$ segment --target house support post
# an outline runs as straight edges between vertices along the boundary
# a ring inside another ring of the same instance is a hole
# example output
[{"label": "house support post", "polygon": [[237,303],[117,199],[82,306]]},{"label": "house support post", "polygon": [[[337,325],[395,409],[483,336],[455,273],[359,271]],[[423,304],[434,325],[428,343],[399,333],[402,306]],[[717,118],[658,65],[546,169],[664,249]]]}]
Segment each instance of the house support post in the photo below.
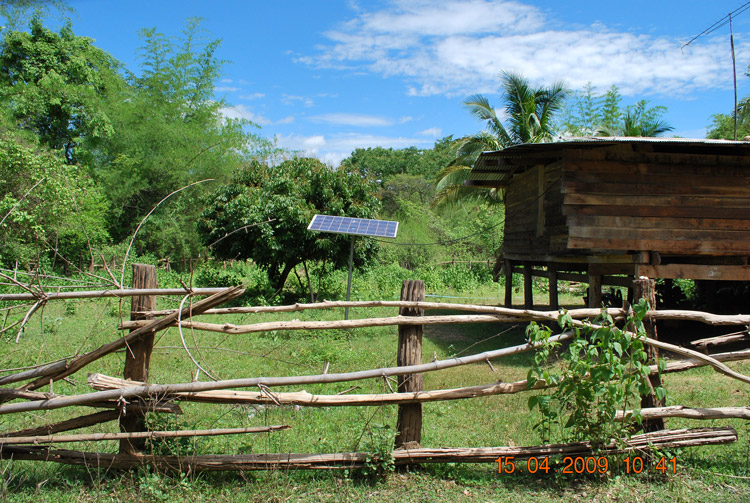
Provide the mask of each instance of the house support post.
[{"label": "house support post", "polygon": [[528,262],[524,262],[523,272],[524,286],[524,309],[533,309],[533,288],[532,277],[532,265]]}]

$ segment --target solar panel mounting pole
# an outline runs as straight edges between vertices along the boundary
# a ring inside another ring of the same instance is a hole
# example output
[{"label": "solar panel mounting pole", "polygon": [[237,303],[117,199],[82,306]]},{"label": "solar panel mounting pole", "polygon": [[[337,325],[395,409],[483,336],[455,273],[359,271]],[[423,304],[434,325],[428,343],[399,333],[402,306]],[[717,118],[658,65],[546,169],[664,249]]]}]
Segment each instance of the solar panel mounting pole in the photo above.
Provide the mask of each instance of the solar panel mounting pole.
[{"label": "solar panel mounting pole", "polygon": [[[347,292],[346,300],[350,302],[351,296],[351,287],[353,267],[354,243],[354,237],[358,235],[383,238],[396,238],[399,222],[382,220],[315,214],[308,227],[308,231],[325,232],[349,235],[351,236]],[[345,306],[345,319],[348,319],[349,308]]]},{"label": "solar panel mounting pole", "polygon": [[[354,243],[354,235],[351,235],[350,248],[349,265],[348,272],[347,295],[346,299],[348,303],[350,300],[351,289],[352,277],[353,265]],[[345,320],[348,320],[349,308],[347,305],[345,308]]]}]

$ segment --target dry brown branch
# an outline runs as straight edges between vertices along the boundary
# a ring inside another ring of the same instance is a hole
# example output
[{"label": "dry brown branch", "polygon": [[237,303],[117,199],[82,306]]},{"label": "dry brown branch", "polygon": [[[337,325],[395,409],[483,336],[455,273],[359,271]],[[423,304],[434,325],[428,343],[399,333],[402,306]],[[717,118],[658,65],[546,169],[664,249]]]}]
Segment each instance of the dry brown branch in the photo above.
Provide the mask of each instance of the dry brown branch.
[{"label": "dry brown branch", "polygon": [[39,300],[44,298],[44,294],[35,288],[30,284],[25,284],[20,282],[15,278],[9,276],[3,273],[0,273],[0,277],[4,278],[10,281],[12,285],[14,285],[22,289],[27,291],[32,296],[29,300]]},{"label": "dry brown branch", "polygon": [[52,424],[42,426],[34,428],[30,428],[10,433],[0,434],[0,437],[4,436],[11,437],[22,437],[44,435],[49,435],[95,425],[118,419],[120,415],[120,411],[116,410],[107,410],[87,415],[82,416]]},{"label": "dry brown branch", "polygon": [[[259,404],[295,405],[316,407],[325,406],[374,406],[403,403],[412,403],[464,399],[530,391],[526,380],[506,383],[500,382],[452,389],[399,393],[344,395],[314,395],[304,391],[275,393],[273,402],[264,393],[245,391],[221,390],[198,392],[175,393],[171,396],[179,400],[212,403]],[[100,374],[91,374],[88,379],[89,386],[96,390],[106,390],[119,389],[144,384]],[[665,372],[677,372],[708,365],[705,361],[691,360],[682,360],[668,363]],[[720,361],[728,361],[744,359],[750,359],[750,351],[735,353],[725,353],[711,356]],[[547,389],[546,382],[539,380],[531,390]],[[658,373],[658,365],[651,365],[650,374]]]},{"label": "dry brown branch", "polygon": [[[708,365],[706,361],[691,358],[691,359],[668,362],[664,373],[678,372],[694,368]],[[742,351],[712,354],[711,357],[721,362],[737,361],[750,359],[750,350],[746,350]]]},{"label": "dry brown branch", "polygon": [[[0,458],[10,458],[20,460],[52,461],[66,464],[95,466],[101,468],[125,469],[149,464],[158,468],[186,472],[240,470],[289,469],[319,469],[363,467],[371,457],[371,453],[359,452],[328,454],[299,454],[285,453],[279,454],[176,456],[155,456],[147,455],[133,456],[48,449],[40,447],[21,447],[5,446],[0,452]],[[398,449],[392,452],[395,465],[403,465],[436,462],[479,462],[494,463],[498,457],[512,456],[519,460],[534,457],[557,456],[587,456],[593,454],[592,447],[588,442],[523,447],[439,448]],[[647,451],[654,448],[667,449],[682,447],[725,444],[737,441],[737,433],[732,427],[665,430],[633,436],[619,447],[613,443],[596,450],[596,455],[606,456],[635,451]]]},{"label": "dry brown branch", "polygon": [[[399,375],[419,373],[444,369],[471,363],[484,362],[485,358],[495,358],[525,352],[533,349],[540,344],[525,344],[462,357],[458,357],[417,365],[376,369],[345,373],[331,373],[323,375],[292,376],[284,377],[262,377],[227,380],[212,382],[197,382],[161,385],[152,384],[141,386],[132,386],[123,389],[60,397],[22,403],[15,403],[0,405],[0,414],[23,412],[34,410],[48,410],[106,400],[127,399],[138,396],[162,396],[182,392],[192,392],[247,387],[256,387],[260,384],[267,386],[277,386],[340,382]],[[573,336],[573,332],[567,332],[549,338],[551,342],[567,340]]]},{"label": "dry brown branch", "polygon": [[[196,360],[193,356],[188,347],[182,329],[183,325],[182,321],[182,317],[178,315],[176,322],[183,347],[188,356],[198,369],[211,379],[215,381],[219,380],[202,367]],[[186,295],[182,300],[179,307],[179,311],[182,312],[184,303],[191,295]],[[188,313],[190,318],[193,315],[191,308]],[[197,381],[197,375],[196,378]]]},{"label": "dry brown branch", "polygon": [[[316,407],[343,406],[374,406],[392,404],[415,403],[472,398],[502,394],[509,394],[528,391],[526,380],[509,383],[500,383],[442,390],[375,394],[325,395],[314,395],[305,391],[295,392],[275,392],[271,398],[265,390],[260,392],[225,390],[185,393],[176,393],[172,395],[176,400],[212,403],[279,405],[295,405]],[[122,389],[140,383],[93,373],[89,378],[89,385],[95,390]],[[532,389],[542,389],[546,387],[544,381],[539,381]]]},{"label": "dry brown branch", "polygon": [[35,303],[28,311],[22,320],[15,341],[17,343],[19,343],[21,335],[26,324],[30,318],[33,314],[35,312],[47,301],[43,299]]},{"label": "dry brown branch", "polygon": [[710,325],[726,326],[733,325],[746,325],[750,324],[750,315],[745,315],[741,314],[735,315],[720,315],[697,311],[681,310],[651,310],[646,315],[645,319],[662,320],[676,320],[695,321]]},{"label": "dry brown branch", "polygon": [[[64,370],[60,370],[56,367],[43,367],[36,370],[43,376],[35,381],[24,386],[23,390],[32,390],[46,385],[50,379],[57,380],[72,374],[94,361],[115,351],[125,347],[129,344],[147,334],[161,330],[165,328],[180,315],[185,316],[190,313],[180,311],[158,320],[151,322],[146,326],[140,328],[117,340],[104,345],[90,352],[67,361],[67,365]],[[190,308],[194,314],[199,314],[204,310],[221,304],[239,296],[245,291],[242,287],[230,287],[198,302]]]},{"label": "dry brown branch", "polygon": [[[212,309],[203,314],[245,314],[304,311],[304,310],[365,307],[408,307],[429,310],[437,309],[446,310],[470,311],[475,313],[503,315],[539,321],[556,321],[560,313],[556,311],[523,310],[500,307],[481,305],[416,301],[389,301],[376,300],[372,301],[326,301],[315,303],[300,303],[282,306],[246,306]],[[601,314],[601,309],[574,309],[567,312],[574,318],[593,318]],[[142,313],[143,315],[160,316],[169,314],[174,310],[156,310]],[[625,314],[624,310],[611,308],[607,311],[613,316],[621,316]]]},{"label": "dry brown branch", "polygon": [[129,254],[133,244],[140,229],[145,222],[156,209],[164,202],[172,196],[188,188],[198,184],[210,181],[214,181],[214,179],[206,179],[194,182],[175,190],[167,195],[158,202],[141,221],[136,228],[130,240],[123,260],[123,264],[121,272],[121,277],[119,283],[120,285],[124,284],[125,271]]},{"label": "dry brown branch", "polygon": [[11,325],[0,330],[0,334],[1,334],[9,330],[10,330],[21,323],[24,320],[19,320],[17,321]]},{"label": "dry brown branch", "polygon": [[118,289],[122,289],[124,287],[119,283],[118,283],[116,279],[112,273],[106,261],[106,260],[101,252],[98,253],[102,261],[103,266],[105,270],[108,274],[111,279],[113,285]]},{"label": "dry brown branch", "polygon": [[750,377],[737,372],[728,367],[719,361],[707,355],[685,348],[646,337],[641,340],[646,344],[670,351],[677,354],[690,357],[693,359],[700,360],[706,363],[718,372],[750,385]]},{"label": "dry brown branch", "polygon": [[[525,310],[491,306],[470,304],[429,302],[389,301],[327,301],[305,304],[300,303],[283,306],[248,306],[213,309],[203,314],[244,314],[278,312],[292,312],[313,309],[323,309],[365,307],[411,307],[429,310],[436,309],[469,311],[477,313],[502,315],[511,316],[526,320],[541,321],[557,321],[560,311]],[[750,325],[750,315],[719,315],[697,311],[679,310],[652,310],[647,313],[647,317],[656,320],[685,320],[696,321],[711,325]],[[602,309],[572,309],[567,311],[573,319],[594,318],[602,313]],[[613,317],[623,316],[627,314],[622,308],[608,308],[607,312]],[[172,310],[156,310],[144,314],[157,316],[169,314]]]},{"label": "dry brown branch", "polygon": [[14,372],[38,368],[47,365],[61,361],[73,357],[71,356],[64,357],[38,364],[21,367],[2,369],[0,369],[0,373]]},{"label": "dry brown branch", "polygon": [[736,333],[713,337],[700,339],[691,341],[691,345],[695,346],[704,351],[710,346],[720,345],[749,340],[747,331],[746,331]]},{"label": "dry brown branch", "polygon": [[5,385],[30,379],[42,376],[50,375],[52,373],[64,370],[67,366],[67,359],[63,359],[52,363],[34,368],[29,370],[2,377],[0,377],[0,385]]},{"label": "dry brown branch", "polygon": [[[268,322],[245,325],[223,324],[189,321],[182,322],[182,326],[196,330],[232,334],[243,334],[273,331],[303,330],[344,329],[400,325],[426,325],[449,324],[486,323],[496,322],[505,323],[514,323],[520,321],[519,319],[501,315],[462,315],[428,316],[416,317],[399,315],[391,317],[328,321],[290,321]],[[128,330],[144,326],[144,321],[125,321],[117,327],[122,330]]]},{"label": "dry brown branch", "polygon": [[[678,405],[665,407],[647,408],[640,410],[642,419],[667,418],[677,417],[703,420],[733,418],[737,418],[750,420],[750,407],[731,407],[709,408],[695,408]],[[618,412],[614,420],[621,421],[632,416],[633,411]]]},{"label": "dry brown branch", "polygon": [[[93,298],[108,298],[112,297],[117,298],[147,295],[186,295],[186,290],[179,288],[173,288],[169,289],[136,289],[106,290],[71,292],[61,292],[57,293],[51,292],[46,295],[46,300],[80,299]],[[10,301],[37,300],[37,298],[30,294],[1,294],[0,301]],[[221,292],[227,288],[194,288],[188,292],[197,295],[212,295]],[[170,313],[174,313],[173,309]]]},{"label": "dry brown branch", "polygon": [[0,437],[0,445],[61,443],[89,441],[93,442],[129,439],[149,439],[210,436],[255,433],[262,433],[285,430],[292,427],[287,425],[272,425],[268,426],[199,430],[161,431],[106,433],[74,434],[66,435],[24,436]]}]

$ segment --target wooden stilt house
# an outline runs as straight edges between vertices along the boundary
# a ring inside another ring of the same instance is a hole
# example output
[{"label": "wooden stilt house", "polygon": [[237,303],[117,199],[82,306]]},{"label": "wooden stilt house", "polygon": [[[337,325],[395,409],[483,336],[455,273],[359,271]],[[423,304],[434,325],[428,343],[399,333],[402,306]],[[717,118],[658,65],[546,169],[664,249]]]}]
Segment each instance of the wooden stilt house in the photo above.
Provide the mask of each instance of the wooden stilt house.
[{"label": "wooden stilt house", "polygon": [[518,145],[496,152],[485,152],[477,160],[466,184],[504,189],[506,210],[503,248],[495,271],[503,270],[506,277],[506,304],[510,304],[512,272],[523,272],[526,307],[533,306],[531,287],[532,276],[547,276],[550,280],[550,306],[558,308],[557,281],[561,279],[582,281],[589,284],[588,302],[591,307],[601,306],[602,285],[631,286],[633,277],[677,278],[750,281],[750,142],[711,140],[640,138],[589,138],[562,142]]}]

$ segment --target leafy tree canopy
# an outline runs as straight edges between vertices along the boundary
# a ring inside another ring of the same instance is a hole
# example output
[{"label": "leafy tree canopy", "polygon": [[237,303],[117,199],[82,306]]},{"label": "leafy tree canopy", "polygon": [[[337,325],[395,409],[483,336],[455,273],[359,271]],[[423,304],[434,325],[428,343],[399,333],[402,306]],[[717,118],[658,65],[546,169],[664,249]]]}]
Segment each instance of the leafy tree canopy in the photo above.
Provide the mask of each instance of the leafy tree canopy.
[{"label": "leafy tree canopy", "polygon": [[69,163],[76,161],[75,149],[85,137],[110,137],[113,133],[112,122],[102,98],[119,79],[116,72],[118,64],[109,54],[93,46],[91,38],[74,36],[70,23],[66,24],[56,33],[44,27],[40,18],[35,15],[31,21],[30,32],[18,31],[6,31],[0,49],[0,102],[11,111],[12,117],[22,128],[30,130],[37,134],[41,143],[53,149],[62,149]]},{"label": "leafy tree canopy", "polygon": [[416,176],[420,176],[425,179],[432,179],[438,171],[444,167],[455,155],[455,147],[452,135],[436,141],[432,149],[420,149],[413,147],[402,149],[385,148],[381,147],[356,149],[350,156],[342,161],[342,167],[356,169],[364,175],[379,180],[384,183],[393,176],[402,174]]},{"label": "leafy tree canopy", "polygon": [[594,87],[589,83],[568,102],[561,128],[563,133],[570,136],[618,136],[651,137],[659,136],[673,129],[664,118],[668,108],[661,106],[648,107],[648,100],[641,100],[632,105],[622,108],[622,97],[617,86],[612,86],[603,94],[597,94]]},{"label": "leafy tree canopy", "polygon": [[[281,289],[291,271],[300,264],[316,261],[343,268],[348,262],[351,237],[343,235],[306,231],[314,213],[376,219],[380,204],[374,193],[374,185],[357,171],[343,167],[335,171],[314,158],[293,158],[274,167],[255,161],[236,173],[230,183],[223,186],[206,200],[207,206],[197,225],[204,245],[209,246],[214,256],[224,259],[251,259],[267,270],[274,288]],[[377,247],[373,239],[357,238],[355,242],[355,264],[361,265],[374,255]]]},{"label": "leafy tree canopy", "polygon": [[[179,39],[172,39],[152,28],[141,32],[145,44],[141,51],[141,75],[127,74],[127,84],[108,96],[107,105],[115,134],[107,137],[93,138],[86,145],[87,153],[86,162],[92,169],[92,174],[103,187],[110,202],[110,227],[113,237],[118,241],[127,238],[145,215],[168,194],[197,180],[213,179],[220,183],[228,181],[235,168],[270,144],[246,130],[255,126],[250,121],[226,119],[221,112],[227,103],[213,98],[213,90],[225,63],[215,55],[220,43],[216,40],[206,41],[199,19],[190,19]],[[139,250],[177,259],[198,255],[200,247],[193,223],[202,209],[194,202],[212,188],[209,183],[190,188],[189,197],[175,196],[150,217],[139,235]]]},{"label": "leafy tree canopy", "polygon": [[[710,139],[728,139],[732,140],[735,138],[734,131],[734,110],[728,114],[723,114],[719,113],[712,116],[712,123],[709,125],[706,137]],[[750,96],[746,96],[737,102],[737,139],[742,140],[750,134]],[[750,77],[750,70],[744,74]]]},{"label": "leafy tree canopy", "polygon": [[109,241],[104,224],[104,202],[101,194],[80,167],[65,163],[61,155],[38,146],[28,139],[6,129],[0,133],[0,165],[3,175],[0,180],[0,262],[9,266],[18,261],[21,265],[40,258],[40,250],[55,249],[67,260],[76,261],[89,254],[88,244],[99,245]]},{"label": "leafy tree canopy", "polygon": [[0,26],[0,30],[17,30],[28,24],[28,23],[33,16],[41,17],[45,15],[49,15],[54,10],[56,14],[64,16],[75,11],[62,0],[0,0],[0,18],[4,18],[4,26]]}]

